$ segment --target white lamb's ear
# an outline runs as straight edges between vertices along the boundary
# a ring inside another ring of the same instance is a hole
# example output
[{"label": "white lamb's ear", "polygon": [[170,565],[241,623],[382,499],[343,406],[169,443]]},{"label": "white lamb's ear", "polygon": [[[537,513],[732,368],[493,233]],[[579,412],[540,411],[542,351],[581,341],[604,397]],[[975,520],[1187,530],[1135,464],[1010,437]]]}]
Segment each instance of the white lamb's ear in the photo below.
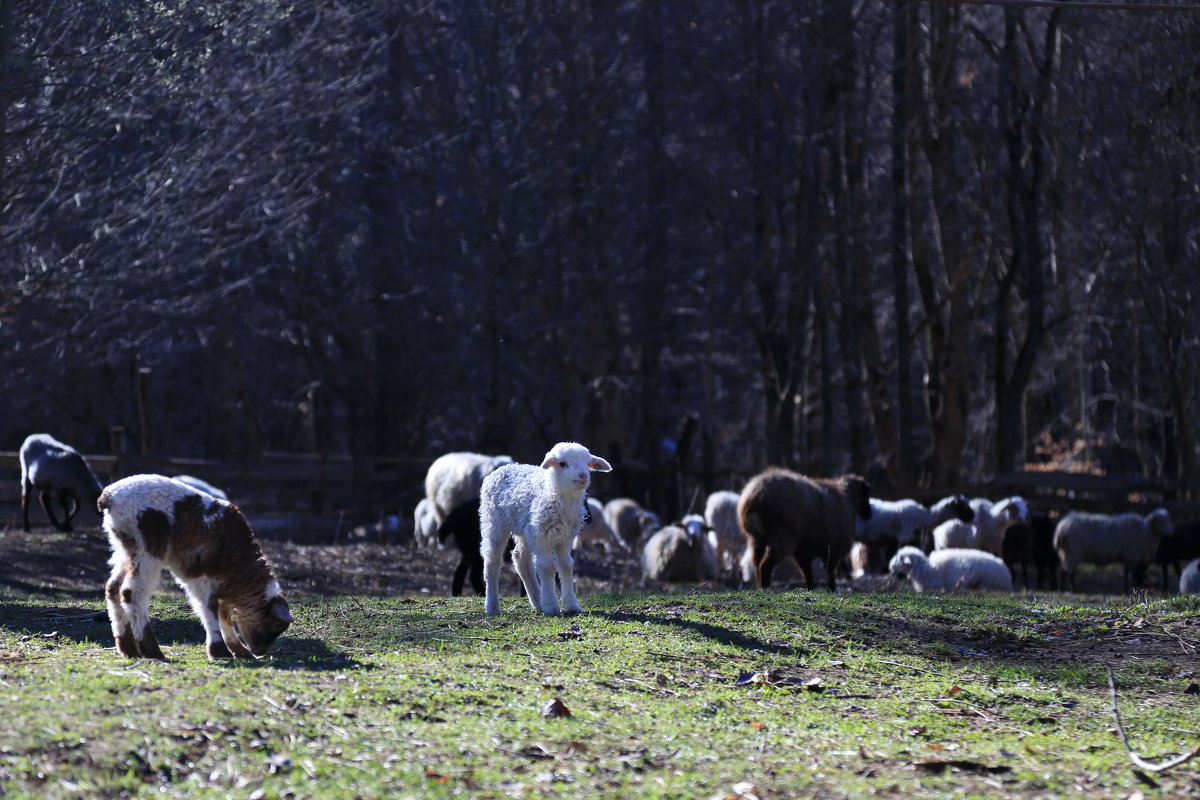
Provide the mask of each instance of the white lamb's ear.
[{"label": "white lamb's ear", "polygon": [[588,463],[588,466],[590,470],[598,472],[608,472],[612,471],[611,465],[604,459],[598,456],[592,455]]},{"label": "white lamb's ear", "polygon": [[541,468],[546,469],[551,468],[556,460],[557,460],[552,451],[551,453],[547,453],[541,465]]}]

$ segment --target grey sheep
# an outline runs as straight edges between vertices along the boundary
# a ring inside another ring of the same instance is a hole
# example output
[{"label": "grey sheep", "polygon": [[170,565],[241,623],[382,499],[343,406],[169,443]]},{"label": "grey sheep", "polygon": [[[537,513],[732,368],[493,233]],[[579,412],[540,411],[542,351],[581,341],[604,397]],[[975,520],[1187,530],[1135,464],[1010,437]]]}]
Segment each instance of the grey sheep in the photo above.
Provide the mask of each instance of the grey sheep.
[{"label": "grey sheep", "polygon": [[704,519],[698,515],[688,515],[680,523],[666,526],[652,535],[643,547],[642,554],[643,575],[648,579],[667,582],[697,582],[715,578],[717,573],[716,553],[710,541]]},{"label": "grey sheep", "polygon": [[[32,494],[37,490],[39,501],[51,523],[60,531],[72,532],[71,520],[83,505],[95,509],[103,487],[84,457],[78,451],[46,434],[32,434],[26,438],[19,452],[21,471],[21,501],[24,532],[30,531],[29,504]],[[51,501],[56,498],[62,507],[65,518],[60,522],[53,513]]]},{"label": "grey sheep", "polygon": [[1059,558],[1061,570],[1072,592],[1076,591],[1076,571],[1081,563],[1100,565],[1119,563],[1123,568],[1123,592],[1128,592],[1132,584],[1154,558],[1161,538],[1172,533],[1173,529],[1167,510],[1159,508],[1144,516],[1134,513],[1112,515],[1073,512],[1064,516],[1055,529],[1054,546]]}]

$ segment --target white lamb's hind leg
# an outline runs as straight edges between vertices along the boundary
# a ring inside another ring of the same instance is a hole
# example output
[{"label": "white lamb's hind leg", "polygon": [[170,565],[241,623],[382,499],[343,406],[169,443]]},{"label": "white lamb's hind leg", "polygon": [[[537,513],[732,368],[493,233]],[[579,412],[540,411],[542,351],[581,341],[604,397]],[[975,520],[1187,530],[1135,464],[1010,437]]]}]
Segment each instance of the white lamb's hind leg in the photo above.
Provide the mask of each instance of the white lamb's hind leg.
[{"label": "white lamb's hind leg", "polygon": [[501,611],[499,596],[499,576],[508,535],[504,532],[498,531],[486,507],[481,509],[480,520],[480,530],[481,536],[480,551],[483,561],[483,572],[485,587],[485,615],[490,616],[497,616]]},{"label": "white lamb's hind leg", "polygon": [[556,547],[555,556],[557,563],[557,571],[561,584],[562,607],[565,614],[578,614],[583,612],[576,597],[573,580],[573,558],[570,538]]},{"label": "white lamb's hind leg", "polygon": [[[544,613],[550,615],[558,615],[560,611],[555,580],[556,556],[554,550],[544,542],[538,541],[531,547],[533,563],[533,569],[536,575],[540,590],[540,610]],[[531,603],[533,595],[530,591]]]}]

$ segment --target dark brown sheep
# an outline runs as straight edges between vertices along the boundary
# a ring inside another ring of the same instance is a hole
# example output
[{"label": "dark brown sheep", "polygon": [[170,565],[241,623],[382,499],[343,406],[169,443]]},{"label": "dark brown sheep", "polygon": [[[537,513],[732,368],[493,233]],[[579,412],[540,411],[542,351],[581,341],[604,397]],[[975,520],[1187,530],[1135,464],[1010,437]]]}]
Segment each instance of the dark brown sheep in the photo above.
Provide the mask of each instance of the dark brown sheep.
[{"label": "dark brown sheep", "polygon": [[803,571],[809,590],[815,588],[811,562],[818,557],[824,560],[829,591],[836,591],[835,575],[842,560],[847,556],[854,538],[856,515],[864,520],[870,519],[869,483],[854,474],[832,479],[814,479],[781,468],[770,468],[753,478],[742,491],[738,507],[739,523],[752,550],[759,588],[769,587],[773,568],[783,559],[792,558]]}]

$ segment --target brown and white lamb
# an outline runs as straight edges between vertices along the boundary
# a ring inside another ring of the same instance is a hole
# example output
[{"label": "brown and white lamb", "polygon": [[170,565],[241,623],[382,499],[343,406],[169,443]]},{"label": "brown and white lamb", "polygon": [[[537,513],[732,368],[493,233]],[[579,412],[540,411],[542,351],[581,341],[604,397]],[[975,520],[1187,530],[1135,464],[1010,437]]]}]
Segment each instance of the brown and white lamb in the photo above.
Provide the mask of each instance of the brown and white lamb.
[{"label": "brown and white lamb", "polygon": [[814,479],[782,468],[769,468],[752,479],[742,491],[738,507],[739,524],[746,535],[752,551],[757,585],[761,588],[769,587],[773,568],[782,560],[791,558],[800,566],[810,591],[816,586],[811,567],[814,559],[823,558],[829,591],[836,591],[836,572],[854,540],[856,518],[871,519],[870,484],[854,474],[832,479]]},{"label": "brown and white lamb", "polygon": [[251,528],[236,506],[161,475],[136,475],[122,479],[104,489],[97,504],[113,550],[110,563],[114,569],[106,586],[106,603],[118,651],[128,657],[166,660],[151,627],[147,606],[166,566],[182,586],[206,631],[209,658],[262,658],[294,619],[289,606]]}]

